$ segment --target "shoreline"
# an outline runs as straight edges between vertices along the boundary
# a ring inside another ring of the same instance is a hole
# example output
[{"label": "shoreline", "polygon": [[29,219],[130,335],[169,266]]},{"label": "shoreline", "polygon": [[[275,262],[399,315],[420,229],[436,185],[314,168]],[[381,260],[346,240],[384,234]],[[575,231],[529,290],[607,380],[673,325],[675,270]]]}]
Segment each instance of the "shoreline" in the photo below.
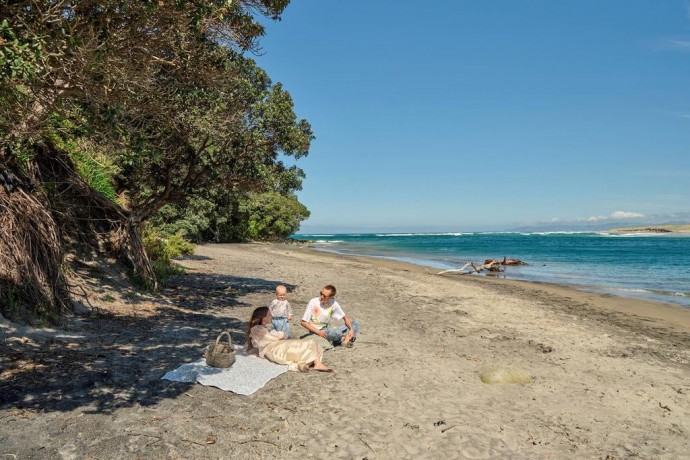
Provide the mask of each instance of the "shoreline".
[{"label": "shoreline", "polygon": [[[507,286],[523,291],[519,294],[528,297],[536,292],[542,291],[568,299],[572,299],[583,304],[593,304],[598,308],[628,316],[632,318],[640,318],[646,321],[660,322],[662,326],[669,327],[679,332],[690,333],[690,309],[678,304],[634,297],[628,297],[594,292],[578,289],[576,286],[539,281],[519,280],[495,276],[450,275],[441,276],[461,282],[477,283],[483,287],[494,289],[503,289]],[[422,271],[429,270],[432,274],[442,269],[430,266],[378,256],[357,255],[325,250],[310,246],[298,246],[298,249],[329,257],[342,258],[362,261],[378,266],[399,269],[406,271]],[[294,249],[293,244],[275,243],[270,243],[290,249]]]},{"label": "shoreline", "polygon": [[[553,232],[565,235],[551,236],[542,231],[528,234],[457,234],[382,234],[322,235],[327,239],[309,240],[306,244],[323,251],[349,255],[396,259],[441,270],[458,268],[471,260],[478,264],[485,260],[508,254],[529,263],[519,267],[510,267],[496,276],[521,281],[542,282],[568,286],[581,291],[679,305],[690,310],[689,276],[687,250],[690,246],[690,238],[661,236],[652,239],[620,237],[611,233],[601,237],[599,232],[583,232],[584,236],[572,236],[573,232]],[[681,254],[665,264],[670,254]],[[587,248],[582,255],[578,254],[579,248]],[[622,256],[616,256],[614,251],[621,251]]]},{"label": "shoreline", "polygon": [[[632,294],[624,295],[625,291],[612,286],[600,286],[577,284],[572,284],[544,281],[537,279],[529,279],[513,277],[509,277],[504,274],[486,274],[478,277],[483,277],[525,283],[531,283],[558,286],[582,292],[627,299],[645,301],[668,306],[676,306],[690,311],[690,304],[686,305],[682,301],[664,300],[657,298],[660,296],[652,291],[643,290],[644,293]],[[409,257],[401,257],[370,254],[352,253],[314,246],[312,242],[306,242],[302,247],[312,249],[318,252],[327,253],[348,257],[363,257],[368,258],[402,262],[421,267],[434,271],[440,271],[450,269],[457,268],[457,265],[439,263],[435,265],[425,263],[424,259]],[[686,299],[685,295],[678,298]],[[471,275],[473,278],[478,276]]]}]

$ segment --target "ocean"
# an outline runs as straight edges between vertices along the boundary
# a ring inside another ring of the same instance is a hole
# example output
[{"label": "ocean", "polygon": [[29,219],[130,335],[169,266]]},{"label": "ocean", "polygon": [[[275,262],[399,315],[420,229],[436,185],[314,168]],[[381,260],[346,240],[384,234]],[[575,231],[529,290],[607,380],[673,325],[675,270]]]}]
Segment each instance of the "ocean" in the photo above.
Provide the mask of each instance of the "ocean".
[{"label": "ocean", "polygon": [[527,262],[526,266],[509,266],[499,275],[509,279],[555,283],[570,286],[581,290],[620,296],[655,300],[690,307],[690,234],[654,234],[640,233],[622,234],[603,232],[540,232],[524,233],[502,232],[450,232],[443,233],[294,234],[292,238],[314,241],[313,246],[320,250],[345,254],[385,258],[443,269],[460,268],[469,261],[481,264],[486,259],[514,258]]}]

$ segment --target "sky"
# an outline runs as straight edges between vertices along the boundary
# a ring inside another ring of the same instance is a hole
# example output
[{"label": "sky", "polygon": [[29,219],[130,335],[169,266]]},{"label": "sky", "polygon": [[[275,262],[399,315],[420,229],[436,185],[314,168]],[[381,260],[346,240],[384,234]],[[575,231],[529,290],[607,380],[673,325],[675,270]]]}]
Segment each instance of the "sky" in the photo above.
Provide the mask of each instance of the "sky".
[{"label": "sky", "polygon": [[628,220],[690,217],[690,2],[682,0],[436,0],[428,2],[405,0],[292,0],[280,22],[269,22],[256,61],[294,97],[296,115],[309,121],[316,136],[308,156],[296,162],[307,173],[299,199],[312,212],[301,228],[301,233],[391,230],[464,231],[496,230],[543,223],[613,222],[623,227]]}]

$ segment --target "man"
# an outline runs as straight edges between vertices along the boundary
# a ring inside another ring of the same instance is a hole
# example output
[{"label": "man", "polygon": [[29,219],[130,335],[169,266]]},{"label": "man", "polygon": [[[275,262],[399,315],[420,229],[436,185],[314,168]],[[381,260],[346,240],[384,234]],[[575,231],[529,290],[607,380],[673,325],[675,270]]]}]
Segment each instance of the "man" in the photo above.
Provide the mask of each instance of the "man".
[{"label": "man", "polygon": [[[355,341],[358,330],[358,322],[346,316],[340,305],[334,298],[336,294],[336,288],[332,285],[327,285],[322,289],[318,298],[314,298],[309,301],[300,324],[310,332],[326,339],[334,345],[341,345],[351,346]],[[335,327],[328,329],[328,325],[331,319],[339,320],[343,319],[345,325]]]}]

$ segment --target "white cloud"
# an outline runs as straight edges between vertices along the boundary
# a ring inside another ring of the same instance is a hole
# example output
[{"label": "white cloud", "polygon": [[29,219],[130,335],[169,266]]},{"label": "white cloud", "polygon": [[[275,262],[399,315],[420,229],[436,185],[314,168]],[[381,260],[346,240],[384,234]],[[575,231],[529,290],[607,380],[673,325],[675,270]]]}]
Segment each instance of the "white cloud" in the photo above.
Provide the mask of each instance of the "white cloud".
[{"label": "white cloud", "polygon": [[658,110],[652,110],[652,112],[660,114],[664,116],[685,119],[690,119],[690,112],[684,111],[680,111]]},{"label": "white cloud", "polygon": [[650,48],[657,51],[674,51],[685,52],[690,51],[690,39],[684,36],[682,37],[666,37],[657,39],[649,43]]},{"label": "white cloud", "polygon": [[619,219],[638,218],[645,217],[644,214],[643,214],[636,212],[620,211],[616,211],[612,213],[610,217],[614,219]]},{"label": "white cloud", "polygon": [[682,39],[670,39],[666,41],[670,48],[674,49],[689,50],[690,50],[690,40]]},{"label": "white cloud", "polygon": [[596,222],[600,221],[624,219],[636,218],[640,218],[645,217],[645,215],[637,212],[621,211],[616,211],[607,216],[591,216],[584,219],[588,222]]}]

